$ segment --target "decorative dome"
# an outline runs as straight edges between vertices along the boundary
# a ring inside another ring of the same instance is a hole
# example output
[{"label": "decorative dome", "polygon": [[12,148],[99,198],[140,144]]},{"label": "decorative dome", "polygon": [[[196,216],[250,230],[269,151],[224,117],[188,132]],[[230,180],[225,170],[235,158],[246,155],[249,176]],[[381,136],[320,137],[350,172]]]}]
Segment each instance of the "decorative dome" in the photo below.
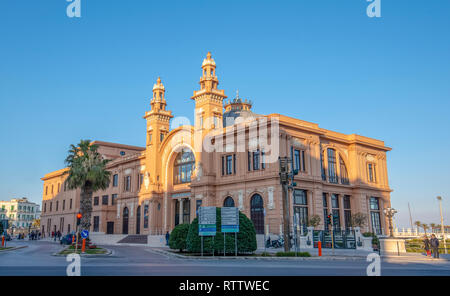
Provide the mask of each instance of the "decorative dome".
[{"label": "decorative dome", "polygon": [[165,90],[164,86],[161,82],[160,76],[159,78],[158,76],[157,82],[155,85],[154,83],[153,90],[157,90],[157,89],[161,90]]},{"label": "decorative dome", "polygon": [[237,118],[240,118],[245,120],[247,119],[259,117],[259,115],[254,113],[251,111],[252,103],[251,101],[246,99],[244,100],[239,97],[239,91],[237,91],[235,98],[226,102],[224,106],[225,110],[223,117],[223,126],[225,127],[230,126],[234,124]]},{"label": "decorative dome", "polygon": [[202,67],[207,66],[205,65],[210,65],[215,67],[216,65],[214,60],[211,55],[211,52],[208,52],[206,59],[203,60]]}]

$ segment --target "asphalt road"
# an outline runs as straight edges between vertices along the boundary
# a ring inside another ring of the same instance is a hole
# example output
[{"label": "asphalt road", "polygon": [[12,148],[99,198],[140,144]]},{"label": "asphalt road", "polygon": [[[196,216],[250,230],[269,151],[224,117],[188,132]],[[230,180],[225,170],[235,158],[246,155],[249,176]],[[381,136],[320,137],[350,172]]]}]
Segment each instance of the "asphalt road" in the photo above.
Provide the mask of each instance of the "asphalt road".
[{"label": "asphalt road", "polygon": [[[312,276],[336,275],[341,276],[365,276],[367,267],[369,263],[364,260],[313,260],[297,261],[275,260],[218,259],[183,259],[158,253],[150,248],[138,246],[107,246],[114,254],[107,257],[81,258],[81,275],[90,276],[125,275],[152,276],[150,275],[191,276],[299,276],[305,275]],[[26,241],[18,242],[10,242],[9,246],[17,246],[26,245],[26,248],[5,252],[0,252],[0,276],[13,275],[24,275],[31,276],[54,275],[65,276],[68,263],[65,258],[50,255],[62,249],[61,245],[45,241]],[[381,275],[406,276],[415,275],[419,276],[428,275],[450,276],[450,262],[425,261],[421,262],[407,262],[389,259],[381,262]]]}]

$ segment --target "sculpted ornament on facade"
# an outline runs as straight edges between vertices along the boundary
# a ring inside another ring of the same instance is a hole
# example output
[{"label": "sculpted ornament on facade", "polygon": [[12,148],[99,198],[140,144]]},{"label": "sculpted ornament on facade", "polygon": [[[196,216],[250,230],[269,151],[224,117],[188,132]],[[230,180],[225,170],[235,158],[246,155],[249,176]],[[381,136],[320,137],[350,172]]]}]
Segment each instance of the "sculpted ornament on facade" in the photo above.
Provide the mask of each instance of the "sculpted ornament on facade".
[{"label": "sculpted ornament on facade", "polygon": [[146,189],[147,190],[148,190],[150,181],[149,175],[150,175],[147,171],[145,174],[144,181],[144,185]]}]

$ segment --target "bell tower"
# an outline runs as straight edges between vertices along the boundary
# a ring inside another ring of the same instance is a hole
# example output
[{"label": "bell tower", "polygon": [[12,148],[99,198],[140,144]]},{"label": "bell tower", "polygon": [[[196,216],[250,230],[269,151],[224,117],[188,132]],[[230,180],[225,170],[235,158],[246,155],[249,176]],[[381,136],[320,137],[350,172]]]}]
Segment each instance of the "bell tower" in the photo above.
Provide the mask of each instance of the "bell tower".
[{"label": "bell tower", "polygon": [[193,96],[191,97],[195,102],[195,130],[202,133],[202,139],[209,131],[223,127],[222,116],[223,118],[223,100],[228,97],[224,94],[224,90],[217,89],[219,83],[216,74],[216,65],[214,60],[212,57],[210,52],[208,52],[207,57],[203,60],[202,67],[202,76],[200,79],[200,90],[194,92]]},{"label": "bell tower", "polygon": [[150,187],[148,190],[152,191],[158,189],[158,177],[161,171],[160,164],[158,157],[158,153],[159,149],[170,129],[170,119],[173,118],[171,111],[166,110],[165,89],[159,77],[158,77],[157,82],[153,87],[153,96],[150,103],[151,107],[151,110],[145,113],[144,118],[147,122],[146,156],[145,168],[145,178],[149,179]]},{"label": "bell tower", "polygon": [[146,112],[144,117],[147,121],[147,147],[151,146],[158,147],[163,142],[164,138],[169,131],[170,123],[170,119],[174,117],[169,110],[166,110],[165,89],[164,85],[162,83],[160,78],[158,76],[157,83],[153,87],[153,95],[152,99],[150,103],[151,107],[150,111]]}]

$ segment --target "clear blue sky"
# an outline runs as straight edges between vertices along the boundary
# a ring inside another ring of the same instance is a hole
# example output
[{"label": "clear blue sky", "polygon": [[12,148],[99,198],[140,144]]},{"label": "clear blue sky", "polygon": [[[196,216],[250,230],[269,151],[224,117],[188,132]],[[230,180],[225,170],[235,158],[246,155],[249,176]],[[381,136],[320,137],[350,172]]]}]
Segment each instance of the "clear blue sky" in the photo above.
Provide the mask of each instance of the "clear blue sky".
[{"label": "clear blue sky", "polygon": [[159,75],[165,84],[168,107],[177,116],[192,117],[193,103],[189,98],[198,87],[201,61],[210,50],[217,63],[220,85],[231,98],[239,88],[241,96],[254,100],[254,111],[261,114],[280,113],[317,123],[322,127],[346,133],[355,133],[383,140],[393,149],[387,156],[393,206],[399,210],[398,219],[400,225],[408,225],[407,201],[411,202],[414,220],[440,223],[436,195],[443,195],[446,224],[450,224],[450,115],[450,1],[382,0],[382,17],[378,19],[366,17],[366,0],[224,1],[130,1],[82,0],[82,18],[73,20],[66,16],[67,1],[63,0],[48,1],[0,0],[0,199],[26,196],[40,204],[42,191],[41,177],[46,173],[63,167],[68,145],[87,138],[141,146],[145,144],[145,122],[142,116],[148,108],[153,84]]}]

